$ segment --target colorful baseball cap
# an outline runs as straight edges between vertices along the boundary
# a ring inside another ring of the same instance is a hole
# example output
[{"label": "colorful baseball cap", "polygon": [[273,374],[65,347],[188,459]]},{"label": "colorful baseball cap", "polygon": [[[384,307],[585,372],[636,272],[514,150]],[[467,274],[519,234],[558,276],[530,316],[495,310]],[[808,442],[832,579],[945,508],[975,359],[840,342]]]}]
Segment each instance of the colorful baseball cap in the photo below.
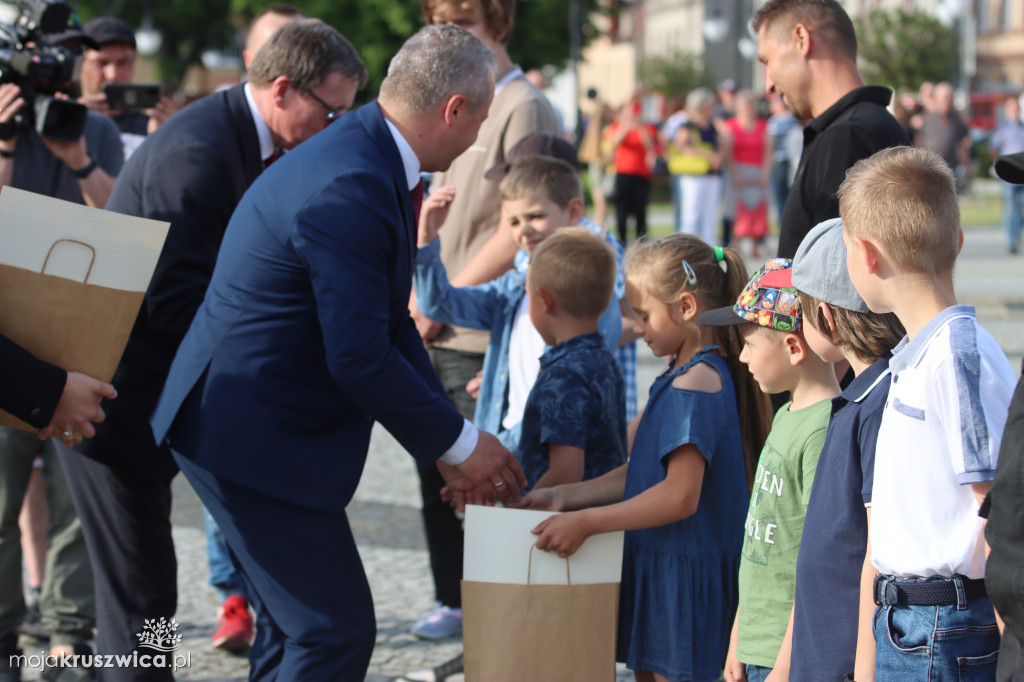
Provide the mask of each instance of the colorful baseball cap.
[{"label": "colorful baseball cap", "polygon": [[762,281],[763,286],[794,288],[833,306],[860,313],[869,313],[870,309],[855,288],[849,275],[846,263],[846,249],[842,240],[843,226],[841,218],[834,218],[819,223],[804,237],[794,257],[792,269],[779,270],[766,274]]},{"label": "colorful baseball cap", "polygon": [[799,332],[802,327],[802,315],[796,290],[791,287],[771,286],[764,282],[765,275],[791,270],[793,261],[782,258],[775,258],[768,261],[752,276],[733,305],[708,311],[702,314],[699,319],[701,324],[709,326],[725,326],[751,323],[784,332]]}]

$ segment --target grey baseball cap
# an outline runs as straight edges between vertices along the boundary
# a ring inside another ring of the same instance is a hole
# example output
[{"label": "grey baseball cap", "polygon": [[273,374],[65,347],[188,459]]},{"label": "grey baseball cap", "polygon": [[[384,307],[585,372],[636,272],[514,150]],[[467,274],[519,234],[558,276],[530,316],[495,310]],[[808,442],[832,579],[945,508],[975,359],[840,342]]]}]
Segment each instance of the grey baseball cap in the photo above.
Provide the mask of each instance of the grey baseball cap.
[{"label": "grey baseball cap", "polygon": [[869,308],[854,286],[849,276],[846,261],[846,249],[842,239],[843,225],[840,217],[820,222],[803,239],[794,257],[792,269],[770,272],[771,279],[764,284],[792,287],[830,305],[860,313],[870,313]]}]

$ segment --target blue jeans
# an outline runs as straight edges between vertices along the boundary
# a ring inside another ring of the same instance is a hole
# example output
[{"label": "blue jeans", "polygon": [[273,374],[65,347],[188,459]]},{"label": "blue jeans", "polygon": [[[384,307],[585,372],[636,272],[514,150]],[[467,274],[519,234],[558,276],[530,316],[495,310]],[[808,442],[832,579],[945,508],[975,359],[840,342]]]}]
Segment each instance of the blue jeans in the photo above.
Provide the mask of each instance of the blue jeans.
[{"label": "blue jeans", "polygon": [[243,583],[239,577],[222,532],[209,512],[204,506],[204,518],[207,538],[208,560],[210,575],[209,584],[218,590],[222,601],[234,594],[238,594],[247,599]]},{"label": "blue jeans", "polygon": [[[986,596],[967,601],[963,597],[958,604],[939,606],[880,606],[876,608],[873,627],[876,644],[876,682],[994,682],[1000,639],[991,602]],[[918,579],[905,582],[923,582]]]},{"label": "blue jeans", "polygon": [[747,682],[765,682],[769,674],[772,672],[773,668],[755,665],[753,664],[745,664],[745,669],[747,680]]},{"label": "blue jeans", "polygon": [[1002,212],[1003,224],[1007,238],[1009,248],[1015,248],[1019,246],[1024,218],[1022,211],[1022,202],[1024,202],[1024,185],[1017,185],[1003,182],[1002,191],[1003,195],[1003,208]]}]

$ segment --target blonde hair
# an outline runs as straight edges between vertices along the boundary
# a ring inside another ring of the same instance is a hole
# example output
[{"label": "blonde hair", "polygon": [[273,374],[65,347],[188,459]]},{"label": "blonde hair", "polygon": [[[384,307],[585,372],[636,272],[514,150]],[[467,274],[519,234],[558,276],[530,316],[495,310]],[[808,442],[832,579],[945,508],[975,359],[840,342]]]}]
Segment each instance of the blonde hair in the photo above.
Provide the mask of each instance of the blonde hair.
[{"label": "blonde hair", "polygon": [[560,208],[565,209],[573,199],[582,199],[582,185],[577,171],[567,162],[550,156],[532,155],[520,159],[513,163],[499,185],[501,201],[517,200],[536,196],[538,192],[543,192],[546,197]]},{"label": "blonde hair", "polygon": [[[698,300],[703,311],[733,305],[748,280],[746,268],[741,256],[732,249],[721,249],[725,270],[719,263],[715,249],[693,235],[679,233],[654,242],[639,241],[630,248],[624,266],[627,283],[668,305],[675,305],[683,293],[691,292]],[[739,359],[742,348],[742,339],[737,325],[714,327],[715,340],[728,364],[734,387],[740,424],[748,486],[752,484],[757,461],[771,425],[772,415],[770,403]]]},{"label": "blonde hair", "polygon": [[960,216],[955,178],[952,171],[939,155],[923,149],[901,146],[882,150],[870,157],[857,162],[848,172],[838,191],[840,214],[848,234],[868,240],[882,248],[900,270],[916,273],[927,273],[943,271],[952,267],[959,253]]},{"label": "blonde hair", "polygon": [[616,259],[614,253],[601,237],[590,232],[587,228],[570,227],[558,230],[540,244],[531,255],[528,278],[531,287],[539,287],[551,292],[559,304],[572,317],[583,319],[600,317],[608,308],[611,303],[616,277]]}]

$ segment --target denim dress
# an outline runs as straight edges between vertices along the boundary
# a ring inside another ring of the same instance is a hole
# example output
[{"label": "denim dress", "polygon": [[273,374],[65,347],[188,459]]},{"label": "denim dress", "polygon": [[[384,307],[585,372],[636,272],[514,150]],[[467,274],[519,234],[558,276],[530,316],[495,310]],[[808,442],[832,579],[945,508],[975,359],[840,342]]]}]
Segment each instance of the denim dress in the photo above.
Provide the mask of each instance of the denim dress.
[{"label": "denim dress", "polygon": [[[703,682],[719,679],[728,647],[732,621],[738,601],[737,577],[746,509],[749,496],[744,467],[742,441],[733,383],[725,359],[714,353],[714,346],[701,349],[687,364],[677,370],[666,370],[652,385],[647,406],[636,433],[625,488],[625,500],[636,496],[665,479],[667,470],[664,458],[683,444],[694,444],[707,462],[696,514],[673,524],[625,532],[617,658],[631,669],[652,671],[670,679]],[[672,387],[673,380],[700,361],[708,364],[722,376],[722,390],[712,393]]]}]

